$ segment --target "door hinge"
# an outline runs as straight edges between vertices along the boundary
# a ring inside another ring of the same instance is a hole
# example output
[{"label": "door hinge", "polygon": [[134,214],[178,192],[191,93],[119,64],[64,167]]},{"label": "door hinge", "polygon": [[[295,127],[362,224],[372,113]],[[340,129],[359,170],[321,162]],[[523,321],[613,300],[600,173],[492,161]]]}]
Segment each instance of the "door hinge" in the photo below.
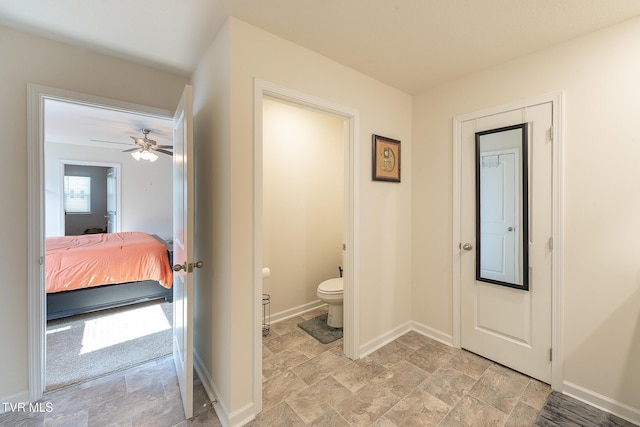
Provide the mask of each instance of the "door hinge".
[{"label": "door hinge", "polygon": [[553,237],[550,237],[548,241],[548,246],[550,251],[554,250],[553,249]]},{"label": "door hinge", "polygon": [[550,347],[549,352],[549,361],[551,362],[553,360],[552,358],[553,354],[552,356],[552,350]]},{"label": "door hinge", "polygon": [[44,263],[44,258],[45,257],[41,256],[39,258],[39,265],[43,265]]},{"label": "door hinge", "polygon": [[552,141],[553,141],[553,132],[554,128],[552,127],[550,127],[549,130],[549,140]]}]

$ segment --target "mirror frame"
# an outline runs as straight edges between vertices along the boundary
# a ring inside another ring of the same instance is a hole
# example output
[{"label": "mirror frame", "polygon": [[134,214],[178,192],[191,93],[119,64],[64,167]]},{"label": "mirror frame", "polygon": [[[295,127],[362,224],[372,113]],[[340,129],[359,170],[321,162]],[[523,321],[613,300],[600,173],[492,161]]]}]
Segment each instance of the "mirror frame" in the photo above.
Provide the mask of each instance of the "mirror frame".
[{"label": "mirror frame", "polygon": [[[478,281],[529,291],[529,199],[528,183],[529,179],[528,156],[528,123],[523,123],[516,125],[503,127],[484,131],[476,132],[475,137],[475,145],[476,213],[476,281]],[[522,257],[522,263],[521,284],[508,282],[487,278],[481,276],[481,253],[482,249],[481,234],[481,213],[480,178],[481,136],[509,131],[521,128],[522,136],[520,143],[521,159],[520,178],[521,176],[521,199],[519,208],[522,214],[521,219],[520,245]]]}]

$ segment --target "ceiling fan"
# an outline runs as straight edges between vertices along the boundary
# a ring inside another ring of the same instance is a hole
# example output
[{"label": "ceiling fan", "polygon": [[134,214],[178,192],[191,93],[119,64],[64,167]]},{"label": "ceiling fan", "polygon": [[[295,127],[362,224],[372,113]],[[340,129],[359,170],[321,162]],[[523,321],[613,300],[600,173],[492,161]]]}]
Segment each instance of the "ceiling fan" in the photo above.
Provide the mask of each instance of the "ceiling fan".
[{"label": "ceiling fan", "polygon": [[156,161],[159,157],[154,153],[157,152],[172,156],[172,152],[167,150],[174,147],[170,145],[158,145],[156,141],[148,138],[150,131],[149,129],[140,129],[145,137],[141,138],[130,136],[135,141],[136,147],[122,151],[125,152],[130,152],[133,157],[137,160],[143,159],[152,162]]}]

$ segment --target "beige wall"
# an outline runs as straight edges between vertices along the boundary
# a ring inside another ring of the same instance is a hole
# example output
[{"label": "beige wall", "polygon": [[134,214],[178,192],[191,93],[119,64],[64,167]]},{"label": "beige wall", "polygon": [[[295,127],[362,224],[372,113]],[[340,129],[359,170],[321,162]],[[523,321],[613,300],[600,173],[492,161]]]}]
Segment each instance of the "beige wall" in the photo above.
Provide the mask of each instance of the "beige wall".
[{"label": "beige wall", "polygon": [[318,300],[316,292],[318,284],[324,280],[339,276],[338,266],[342,266],[344,175],[344,121],[336,117],[286,103],[264,98],[263,109],[263,264],[271,269],[271,277],[263,281],[263,292],[270,295],[270,310],[272,315],[297,308]]},{"label": "beige wall", "polygon": [[640,139],[637,131],[640,64],[640,20],[636,19],[441,86],[415,97],[413,113],[414,168],[413,203],[413,320],[447,334],[452,334],[452,145],[452,120],[454,116],[508,103],[558,90],[565,90],[563,152],[564,205],[563,296],[563,363],[565,385],[573,390],[582,387],[590,393],[640,409],[640,285],[637,243],[640,238]]},{"label": "beige wall", "polygon": [[[205,268],[199,269],[194,276],[194,355],[211,383],[224,413],[230,413],[231,375],[230,371],[232,355],[230,351],[232,332],[230,325],[232,309],[231,271],[230,266],[231,228],[230,139],[230,52],[228,25],[224,25],[205,54],[192,78],[193,85],[195,186],[196,193],[195,208],[195,226],[197,238],[195,244],[195,257],[205,262]],[[251,317],[247,317],[243,323],[251,323]]]},{"label": "beige wall", "polygon": [[[411,138],[411,97],[317,54],[237,20],[231,19],[232,37],[232,124],[235,134],[232,145],[233,175],[239,188],[237,207],[252,208],[252,165],[253,135],[252,127],[245,125],[253,119],[253,78],[258,78],[355,109],[360,113],[359,140],[355,142],[359,149],[358,168],[359,192],[356,196],[361,215],[356,219],[360,240],[360,265],[361,343],[366,343],[409,319],[408,313],[404,312],[410,301],[410,255],[411,229],[410,225],[411,189]],[[371,181],[371,136],[374,133],[401,140],[403,144],[402,184]],[[252,245],[250,232],[240,243],[239,250],[244,250]],[[246,209],[245,218],[237,225],[242,229],[250,222],[252,209]],[[245,232],[238,230],[244,238]]]},{"label": "beige wall", "polygon": [[10,201],[11,208],[0,211],[0,258],[11,267],[4,272],[1,288],[3,296],[0,300],[0,323],[3,327],[3,345],[0,351],[0,398],[26,398],[28,385],[28,338],[27,264],[36,260],[27,260],[27,116],[27,83],[33,83],[171,110],[175,108],[187,78],[164,72],[29,35],[0,26],[0,83],[0,142],[3,154],[0,158],[0,180],[5,183],[2,192],[3,200]]},{"label": "beige wall", "polygon": [[210,164],[207,171],[198,171],[199,200],[204,204],[198,214],[206,216],[205,232],[213,238],[202,243],[201,252],[214,267],[201,282],[211,290],[204,291],[212,304],[208,309],[214,312],[212,322],[197,322],[199,327],[197,352],[202,352],[203,363],[212,370],[211,379],[219,390],[221,402],[232,418],[252,405],[254,353],[253,266],[254,114],[254,77],[358,110],[360,114],[358,171],[359,191],[356,195],[361,217],[356,218],[359,234],[361,342],[366,343],[409,320],[411,225],[410,219],[411,163],[407,159],[403,166],[403,183],[394,184],[371,181],[371,134],[376,133],[402,140],[403,159],[411,158],[411,97],[312,52],[235,19],[231,18],[205,56],[193,78],[195,99],[196,128],[199,162]]}]

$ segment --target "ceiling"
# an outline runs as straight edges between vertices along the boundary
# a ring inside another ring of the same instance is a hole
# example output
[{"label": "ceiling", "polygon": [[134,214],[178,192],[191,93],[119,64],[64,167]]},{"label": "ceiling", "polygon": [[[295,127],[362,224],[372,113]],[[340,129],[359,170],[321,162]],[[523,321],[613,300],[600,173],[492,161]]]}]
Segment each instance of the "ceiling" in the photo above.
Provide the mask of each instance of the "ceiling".
[{"label": "ceiling", "polygon": [[640,15],[640,1],[636,0],[181,0],[0,0],[0,24],[190,75],[225,20],[230,15],[310,49],[410,94],[424,90],[438,84]]},{"label": "ceiling", "polygon": [[127,112],[96,107],[68,102],[46,99],[44,109],[45,113],[44,133],[46,142],[62,143],[121,150],[131,149],[136,147],[133,137],[143,138],[142,129],[150,130],[148,138],[154,140],[159,145],[172,145],[173,120],[149,115],[138,115]]},{"label": "ceiling", "polygon": [[640,1],[632,0],[180,0],[0,0],[0,24],[46,37],[190,76],[228,15],[232,16],[296,43],[410,94],[415,94],[445,82],[640,15]]}]

